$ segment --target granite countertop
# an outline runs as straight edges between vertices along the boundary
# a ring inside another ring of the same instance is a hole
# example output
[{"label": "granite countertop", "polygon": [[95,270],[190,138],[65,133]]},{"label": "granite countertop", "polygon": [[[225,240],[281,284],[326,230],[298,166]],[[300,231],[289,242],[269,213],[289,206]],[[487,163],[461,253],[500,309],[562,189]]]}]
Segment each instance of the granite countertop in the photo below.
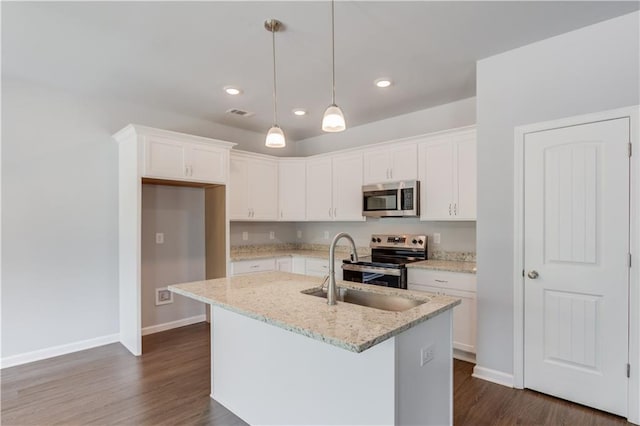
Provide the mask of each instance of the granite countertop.
[{"label": "granite countertop", "polygon": [[[254,260],[259,259],[276,257],[291,256],[319,258],[329,260],[329,250],[297,249],[286,249],[282,250],[278,249],[272,251],[254,251],[240,252],[236,253],[232,252],[230,257],[232,262],[233,261]],[[336,253],[336,259],[343,257],[346,258],[350,256],[346,253]]]},{"label": "granite countertop", "polygon": [[413,268],[434,270],[454,272],[476,274],[476,262],[466,261],[442,260],[434,260],[431,259],[427,260],[406,264],[407,268]]},{"label": "granite countertop", "polygon": [[337,282],[339,287],[359,289],[374,293],[399,295],[413,299],[426,301],[426,303],[402,312],[392,312],[341,302],[334,306],[328,306],[325,299],[300,293],[301,291],[320,287],[322,278],[282,272],[265,272],[210,280],[170,285],[169,291],[226,309],[350,351],[361,352],[459,304],[461,299],[421,292],[386,288],[342,281]]}]

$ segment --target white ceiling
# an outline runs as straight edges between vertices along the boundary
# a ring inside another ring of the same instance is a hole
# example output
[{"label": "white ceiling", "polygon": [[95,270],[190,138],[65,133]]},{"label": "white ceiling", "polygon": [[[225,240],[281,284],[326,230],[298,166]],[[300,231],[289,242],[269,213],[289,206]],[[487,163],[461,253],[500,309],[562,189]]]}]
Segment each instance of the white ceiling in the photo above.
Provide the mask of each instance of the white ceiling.
[{"label": "white ceiling", "polygon": [[[272,122],[271,71],[271,34],[264,29],[263,22],[271,17],[281,20],[287,28],[276,35],[278,78],[279,120],[289,139],[298,140],[320,134],[321,115],[331,101],[330,2],[254,2],[2,2],[2,74],[84,95],[109,97],[164,109],[245,129],[266,133]],[[336,2],[336,60],[337,102],[343,109],[350,127],[475,95],[475,61],[510,49],[636,10],[639,2],[406,2]],[[241,119],[224,113],[232,107],[256,112],[252,117]],[[386,90],[374,87],[373,80],[383,76],[392,78],[395,84]],[[224,85],[242,86],[244,94],[233,98],[221,91]],[[309,110],[308,117],[294,117],[291,110],[297,106]]]}]

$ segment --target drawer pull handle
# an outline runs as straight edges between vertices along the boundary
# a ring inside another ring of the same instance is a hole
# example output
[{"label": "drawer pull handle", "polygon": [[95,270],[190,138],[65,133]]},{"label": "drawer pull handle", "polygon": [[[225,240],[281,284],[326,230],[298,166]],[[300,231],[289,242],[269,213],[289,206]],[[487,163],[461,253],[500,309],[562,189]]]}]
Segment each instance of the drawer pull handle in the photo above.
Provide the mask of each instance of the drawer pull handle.
[{"label": "drawer pull handle", "polygon": [[435,281],[441,283],[446,283],[449,281],[436,279]]}]

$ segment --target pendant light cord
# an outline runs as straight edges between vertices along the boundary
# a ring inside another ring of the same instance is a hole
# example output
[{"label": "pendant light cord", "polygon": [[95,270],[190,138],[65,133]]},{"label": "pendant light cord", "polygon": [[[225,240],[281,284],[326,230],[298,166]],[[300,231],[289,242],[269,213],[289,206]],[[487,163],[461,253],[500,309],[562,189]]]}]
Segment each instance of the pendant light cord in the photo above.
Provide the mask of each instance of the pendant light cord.
[{"label": "pendant light cord", "polygon": [[277,125],[277,98],[276,93],[277,89],[276,82],[276,63],[275,40],[275,34],[276,30],[275,27],[275,23],[272,19],[272,26],[271,30],[272,34],[272,41],[273,63],[273,94],[274,116],[274,125]]},{"label": "pendant light cord", "polygon": [[331,5],[332,18],[331,22],[332,36],[331,41],[332,39],[332,104],[335,105],[335,43],[334,39],[335,35],[334,22],[335,18],[334,7],[334,0],[332,0]]}]

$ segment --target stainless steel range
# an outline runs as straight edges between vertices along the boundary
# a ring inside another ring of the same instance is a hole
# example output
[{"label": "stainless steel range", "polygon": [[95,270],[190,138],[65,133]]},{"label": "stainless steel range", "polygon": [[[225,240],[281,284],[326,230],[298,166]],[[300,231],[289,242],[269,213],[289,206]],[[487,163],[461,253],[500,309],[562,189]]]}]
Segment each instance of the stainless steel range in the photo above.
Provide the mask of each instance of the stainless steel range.
[{"label": "stainless steel range", "polygon": [[344,259],[343,267],[343,280],[348,281],[405,289],[407,288],[407,273],[406,264],[427,259],[427,239],[425,235],[372,235],[370,245],[373,255],[360,258],[358,262],[352,262]]}]

